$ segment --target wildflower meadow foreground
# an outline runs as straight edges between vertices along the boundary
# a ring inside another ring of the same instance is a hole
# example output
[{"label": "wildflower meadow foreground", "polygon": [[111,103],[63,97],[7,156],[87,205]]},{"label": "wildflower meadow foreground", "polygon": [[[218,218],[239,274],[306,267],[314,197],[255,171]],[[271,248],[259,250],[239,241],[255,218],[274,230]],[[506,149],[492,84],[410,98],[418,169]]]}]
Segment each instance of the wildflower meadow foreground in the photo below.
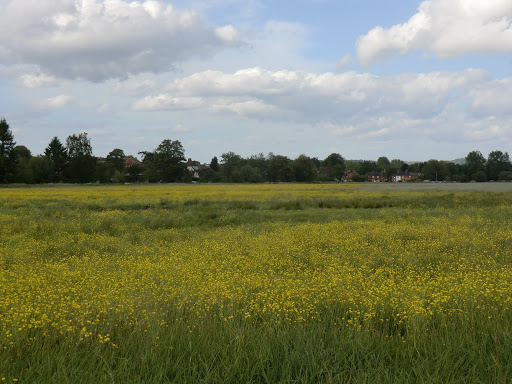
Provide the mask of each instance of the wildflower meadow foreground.
[{"label": "wildflower meadow foreground", "polygon": [[512,372],[512,183],[479,185],[239,185],[55,186],[0,189],[0,378],[1,382],[38,383],[312,383],[510,383]]}]

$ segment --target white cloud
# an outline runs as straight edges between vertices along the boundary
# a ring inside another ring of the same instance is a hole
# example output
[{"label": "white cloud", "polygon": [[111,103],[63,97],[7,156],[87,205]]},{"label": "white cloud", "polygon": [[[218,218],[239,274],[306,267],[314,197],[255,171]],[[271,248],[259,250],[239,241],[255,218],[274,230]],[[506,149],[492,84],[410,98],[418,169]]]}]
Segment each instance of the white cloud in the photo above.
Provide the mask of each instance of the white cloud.
[{"label": "white cloud", "polygon": [[49,1],[7,0],[0,5],[3,22],[0,26],[0,51],[4,52],[3,60],[35,65],[50,75],[68,78],[81,78],[93,81],[101,81],[111,78],[122,78],[132,74],[170,70],[176,64],[191,58],[211,55],[226,47],[238,44],[238,32],[233,26],[217,27],[208,25],[196,12],[178,10],[160,0],[150,0],[135,2],[120,0],[57,0]]},{"label": "white cloud", "polygon": [[357,132],[357,128],[352,125],[346,126],[342,125],[338,125],[328,122],[330,123],[325,124],[325,129],[329,130],[332,135],[337,136],[349,136]]},{"label": "white cloud", "polygon": [[133,110],[138,111],[165,110],[184,110],[197,109],[203,105],[201,98],[195,97],[173,97],[169,95],[162,94],[157,96],[151,97],[149,96],[137,101],[133,106]]},{"label": "white cloud", "polygon": [[192,129],[188,127],[181,125],[183,124],[178,124],[172,131],[176,133],[188,133],[192,132]]},{"label": "white cloud", "polygon": [[57,109],[61,108],[69,103],[72,99],[70,96],[66,95],[59,95],[51,98],[47,98],[43,100],[39,103],[40,108],[45,109]]},{"label": "white cloud", "polygon": [[[475,127],[468,127],[468,121],[481,121],[477,114],[496,113],[507,107],[505,96],[511,92],[512,79],[493,80],[488,72],[480,69],[469,69],[459,72],[412,73],[389,76],[379,76],[366,73],[347,72],[343,73],[314,73],[302,71],[272,71],[255,67],[228,73],[217,71],[203,71],[174,81],[165,87],[165,93],[140,99],[132,106],[135,111],[188,110],[199,116],[230,115],[258,122],[308,125],[316,128],[331,136],[366,141],[380,141],[398,137],[422,136],[435,140],[442,137],[447,141],[460,139],[471,140],[480,132],[494,125],[504,126],[506,111],[500,114],[499,121],[488,121]],[[497,97],[505,101],[492,109],[492,100]]]},{"label": "white cloud", "polygon": [[459,72],[435,72],[424,74],[408,74],[386,77],[348,72],[339,74],[329,73],[318,74],[301,71],[271,71],[259,68],[249,68],[229,74],[218,71],[205,71],[174,81],[166,87],[166,93],[141,99],[134,106],[134,110],[198,109],[214,113],[230,111],[239,115],[311,121],[338,119],[359,113],[374,114],[389,111],[404,110],[411,115],[424,115],[443,108],[445,103],[455,96],[454,92],[484,81],[490,76],[486,71],[472,69]]},{"label": "white cloud", "polygon": [[228,25],[226,26],[217,28],[214,33],[223,41],[227,43],[235,43],[240,40],[240,34],[236,28],[232,25]]},{"label": "white cloud", "polygon": [[505,53],[512,52],[512,2],[508,0],[428,0],[421,3],[417,13],[404,23],[395,25],[389,28],[376,27],[360,38],[357,43],[358,57],[362,65],[368,65],[390,55],[404,55],[419,50],[429,51],[441,57],[450,57],[468,54],[493,53]]},{"label": "white cloud", "polygon": [[512,78],[502,79],[489,82],[472,89],[469,94],[472,100],[472,108],[478,113],[485,115],[495,115],[504,116],[502,115],[512,116],[512,111],[510,99],[510,95],[512,95]]},{"label": "white cloud", "polygon": [[270,115],[270,113],[276,110],[276,107],[266,104],[259,100],[251,100],[239,102],[236,98],[234,99],[226,99],[220,100],[213,104],[209,109],[212,113],[227,112],[231,112],[243,116],[250,116],[260,118],[262,118]]},{"label": "white cloud", "polygon": [[25,88],[35,88],[53,85],[56,84],[57,81],[55,77],[40,73],[35,75],[33,74],[25,74],[20,77],[20,81],[21,85]]},{"label": "white cloud", "polygon": [[154,81],[150,80],[146,80],[142,81],[132,81],[116,82],[112,90],[114,94],[118,94],[126,96],[139,96],[153,89],[156,85]]}]

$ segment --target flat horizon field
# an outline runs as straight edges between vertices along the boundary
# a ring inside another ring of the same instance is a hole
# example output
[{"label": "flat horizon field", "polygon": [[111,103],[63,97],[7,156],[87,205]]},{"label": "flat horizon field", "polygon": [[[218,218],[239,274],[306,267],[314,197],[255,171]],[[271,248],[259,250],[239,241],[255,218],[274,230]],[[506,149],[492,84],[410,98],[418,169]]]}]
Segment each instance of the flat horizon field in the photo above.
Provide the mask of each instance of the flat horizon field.
[{"label": "flat horizon field", "polygon": [[0,381],[26,383],[183,383],[311,383],[506,383],[512,381],[512,221],[512,183],[364,184],[338,184],[184,185],[50,186],[0,188]]}]

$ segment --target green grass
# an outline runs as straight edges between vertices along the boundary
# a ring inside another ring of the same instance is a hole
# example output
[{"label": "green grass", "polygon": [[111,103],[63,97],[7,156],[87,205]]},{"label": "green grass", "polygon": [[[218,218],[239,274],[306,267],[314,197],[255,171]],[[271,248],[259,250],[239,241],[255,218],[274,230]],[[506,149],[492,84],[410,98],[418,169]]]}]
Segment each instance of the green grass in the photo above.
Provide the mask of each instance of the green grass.
[{"label": "green grass", "polygon": [[[83,340],[52,328],[24,330],[9,338],[0,332],[0,381],[25,383],[512,383],[512,314],[510,310],[484,311],[470,308],[475,303],[458,303],[461,314],[438,314],[426,322],[413,320],[401,324],[391,311],[386,321],[370,324],[355,318],[356,326],[348,326],[339,321],[351,313],[344,307],[328,306],[323,309],[321,318],[298,322],[273,322],[263,317],[246,320],[235,304],[226,314],[234,317],[227,322],[217,315],[198,317],[178,305],[162,309],[157,302],[147,306],[147,312],[158,309],[165,315],[166,327],[158,326],[161,318],[132,324],[125,313],[107,314],[96,326],[94,336],[109,334],[116,344],[99,342],[91,337]],[[389,238],[376,237],[369,231],[361,241],[361,252],[365,252],[366,243],[382,247],[384,256],[366,264],[375,273],[393,260],[397,270],[416,267],[426,271],[442,262],[446,254],[464,256],[468,252],[490,259],[502,269],[511,269],[511,245],[506,238],[494,248],[488,248],[485,242],[475,245],[467,237],[436,245],[439,251],[424,258],[411,254],[411,258],[397,259],[392,247],[423,239],[426,235],[408,231],[409,226],[441,217],[478,217],[472,224],[475,235],[485,234],[490,227],[509,227],[512,193],[499,184],[494,191],[422,186],[400,187],[366,186],[373,194],[355,192],[329,196],[278,196],[271,199],[248,199],[189,197],[177,200],[169,196],[132,199],[103,198],[93,193],[90,199],[51,197],[51,188],[41,196],[15,201],[0,194],[0,273],[23,270],[23,264],[47,266],[50,275],[52,266],[64,264],[70,271],[74,265],[66,261],[88,257],[88,250],[94,249],[100,256],[98,260],[117,265],[107,257],[126,256],[136,248],[147,245],[148,258],[158,263],[159,254],[151,254],[152,244],[192,243],[221,228],[243,228],[253,236],[279,226],[339,222],[360,226],[371,223],[401,223],[403,231],[389,232]],[[36,245],[20,257],[17,250],[23,248],[23,241]],[[302,256],[298,260],[304,268],[318,268]],[[326,243],[325,252],[336,252]]]}]

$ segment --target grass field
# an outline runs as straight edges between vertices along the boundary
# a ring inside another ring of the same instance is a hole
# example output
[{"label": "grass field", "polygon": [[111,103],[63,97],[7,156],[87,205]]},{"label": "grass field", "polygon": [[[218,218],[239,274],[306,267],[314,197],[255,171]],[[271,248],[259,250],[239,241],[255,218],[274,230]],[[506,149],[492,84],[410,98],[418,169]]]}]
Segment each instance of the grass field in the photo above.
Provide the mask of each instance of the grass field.
[{"label": "grass field", "polygon": [[96,186],[57,186],[0,188],[0,382],[39,383],[312,383],[512,383],[512,183],[481,184],[343,185],[220,185]]}]

